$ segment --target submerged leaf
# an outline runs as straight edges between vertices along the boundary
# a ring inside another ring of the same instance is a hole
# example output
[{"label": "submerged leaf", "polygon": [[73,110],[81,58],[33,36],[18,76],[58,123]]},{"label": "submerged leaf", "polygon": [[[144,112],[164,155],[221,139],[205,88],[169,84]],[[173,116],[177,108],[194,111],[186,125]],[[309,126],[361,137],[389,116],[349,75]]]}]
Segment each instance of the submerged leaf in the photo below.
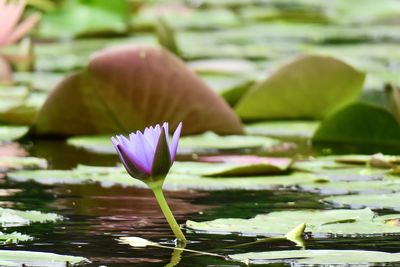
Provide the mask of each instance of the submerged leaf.
[{"label": "submerged leaf", "polygon": [[94,56],[86,69],[67,78],[52,92],[39,113],[36,120],[29,134],[39,135],[111,134],[145,129],[146,126],[168,121],[173,129],[181,120],[185,126],[183,130],[183,134],[190,134],[211,131],[223,134],[241,134],[243,130],[240,121],[223,99],[209,88],[176,57],[164,49],[141,46],[124,46],[105,50]]}]

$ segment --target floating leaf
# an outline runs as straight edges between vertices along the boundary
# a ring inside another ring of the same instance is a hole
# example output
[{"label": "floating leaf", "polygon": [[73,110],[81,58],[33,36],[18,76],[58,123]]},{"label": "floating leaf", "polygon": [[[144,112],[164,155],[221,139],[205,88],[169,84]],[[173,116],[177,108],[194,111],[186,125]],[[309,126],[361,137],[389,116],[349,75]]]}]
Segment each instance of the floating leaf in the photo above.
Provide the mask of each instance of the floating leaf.
[{"label": "floating leaf", "polygon": [[23,211],[8,209],[0,208],[0,223],[2,227],[17,227],[27,225],[38,222],[40,223],[51,222],[57,221],[62,219],[62,217],[56,214],[52,213],[44,213],[37,211]]},{"label": "floating leaf", "polygon": [[346,64],[336,59],[330,57],[316,56],[305,56],[281,68],[264,81],[251,89],[247,92],[235,107],[239,116],[245,120],[276,119],[288,118],[293,119],[318,119],[323,118],[334,111],[356,100],[360,94],[364,80],[365,75]]},{"label": "floating leaf", "polygon": [[319,121],[263,121],[265,122],[260,122],[248,124],[245,125],[245,129],[246,133],[254,135],[264,135],[276,137],[295,138],[311,138],[320,123]]},{"label": "floating leaf", "polygon": [[291,162],[287,161],[283,164],[278,164],[270,162],[246,163],[234,163],[230,162],[224,163],[213,163],[191,162],[176,162],[173,167],[171,171],[173,173],[190,174],[195,175],[199,175],[207,177],[226,177],[231,176],[240,178],[240,176],[253,175],[263,175],[284,173],[288,171],[289,166]]},{"label": "floating leaf", "polygon": [[63,4],[54,11],[48,12],[44,15],[39,30],[39,34],[44,37],[62,37],[67,38],[84,34],[92,34],[108,32],[116,32],[118,33],[125,32],[127,28],[128,7],[126,2],[122,0],[109,1],[105,0],[92,0],[90,1],[71,0],[63,2]]},{"label": "floating leaf", "polygon": [[183,130],[184,134],[190,134],[202,132],[209,130],[224,134],[239,134],[243,132],[240,121],[224,101],[210,89],[175,56],[163,49],[148,47],[125,46],[106,50],[96,55],[91,61],[86,69],[65,79],[51,94],[39,113],[36,121],[30,132],[34,135],[68,135],[130,132],[136,130],[165,121],[169,122],[172,128],[182,120],[185,126]]},{"label": "floating leaf", "polygon": [[[230,135],[222,136],[209,132],[202,134],[181,137],[178,149],[178,153],[199,153],[218,150],[228,150],[251,149],[262,149],[260,148],[271,149],[284,143],[277,140],[265,137],[253,136]],[[67,140],[68,144],[73,146],[97,153],[115,154],[116,153],[110,141],[110,136],[80,136],[72,137]]]},{"label": "floating leaf", "polygon": [[[181,169],[181,173],[174,173],[173,171],[168,175],[164,185],[164,189],[169,190],[186,190],[190,189],[199,190],[233,190],[237,189],[250,190],[262,190],[288,186],[290,187],[302,184],[307,184],[325,179],[312,174],[302,173],[294,173],[290,175],[271,175],[267,176],[222,178],[216,177],[209,178],[198,175],[183,174]],[[80,184],[94,182],[101,183],[101,185],[106,187],[116,185],[142,187],[146,187],[144,183],[130,177],[122,167],[104,167],[82,166],[82,165],[72,170],[51,170],[21,171],[11,172],[7,174],[7,178],[14,181],[23,182],[32,180],[42,184]]]},{"label": "floating leaf", "polygon": [[[16,232],[11,233],[9,234],[0,232],[0,244],[18,243],[21,242],[29,241],[33,239],[33,237],[23,234]],[[0,265],[1,267],[1,262]]]},{"label": "floating leaf", "polygon": [[201,77],[208,85],[220,95],[233,107],[242,96],[251,86],[254,82],[254,80],[247,77],[226,75],[206,74],[202,74]]},{"label": "floating leaf", "polygon": [[33,157],[28,157],[6,156],[1,156],[0,159],[0,171],[4,172],[5,171],[13,170],[26,169],[42,169],[47,168],[47,162],[45,159]]},{"label": "floating leaf", "polygon": [[[210,221],[201,222],[187,221],[185,226],[196,232],[201,232],[219,234],[232,234],[234,233],[247,236],[272,236],[286,233],[302,223],[306,224],[305,231],[317,236],[324,235],[335,235],[344,236],[375,235],[400,233],[400,226],[385,223],[389,216],[378,216],[369,209],[363,209],[361,210],[307,210],[281,211],[273,212],[263,215],[259,215],[250,219],[243,219],[227,218]],[[395,214],[390,216],[390,218],[395,218],[400,216]]]},{"label": "floating leaf", "polygon": [[45,266],[52,267],[64,267],[67,263],[72,264],[84,263],[84,262],[88,263],[89,261],[83,257],[67,256],[52,253],[40,252],[27,251],[5,250],[0,250],[1,265],[8,266],[18,267],[23,265],[35,267]]},{"label": "floating leaf", "polygon": [[357,103],[348,106],[342,109],[325,120],[322,123],[313,136],[313,142],[318,143],[334,143],[366,145],[393,145],[397,146],[400,145],[400,126],[391,114],[387,111],[379,107],[362,103]]},{"label": "floating leaf", "polygon": [[335,196],[324,198],[325,201],[340,205],[346,206],[361,207],[381,208],[390,209],[396,209],[396,210],[400,209],[400,193],[394,193],[392,194],[377,194],[355,195]]},{"label": "floating leaf", "polygon": [[370,266],[371,263],[377,263],[400,262],[400,253],[390,253],[374,251],[356,250],[287,250],[285,251],[279,251],[257,252],[229,255],[232,260],[243,262],[247,264],[257,264],[280,263],[287,263],[292,265],[290,266],[317,265],[330,266],[334,265],[353,266]]},{"label": "floating leaf", "polygon": [[28,129],[28,127],[24,126],[7,126],[3,125],[2,127],[0,124],[0,141],[9,141],[17,139],[21,137],[27,133]]}]

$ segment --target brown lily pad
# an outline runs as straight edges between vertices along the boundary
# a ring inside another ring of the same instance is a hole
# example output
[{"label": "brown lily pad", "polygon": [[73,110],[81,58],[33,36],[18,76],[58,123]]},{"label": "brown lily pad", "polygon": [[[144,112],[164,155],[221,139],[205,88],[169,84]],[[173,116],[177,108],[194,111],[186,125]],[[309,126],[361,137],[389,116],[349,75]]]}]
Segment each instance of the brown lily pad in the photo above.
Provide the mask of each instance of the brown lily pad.
[{"label": "brown lily pad", "polygon": [[184,125],[183,134],[191,134],[212,131],[222,134],[240,134],[244,132],[239,119],[221,97],[212,90],[178,58],[166,50],[161,48],[129,45],[107,49],[95,55],[85,69],[68,77],[56,87],[43,106],[30,132],[31,135],[65,135],[88,134],[110,134],[140,130],[147,126],[168,121],[173,130],[181,120]]}]

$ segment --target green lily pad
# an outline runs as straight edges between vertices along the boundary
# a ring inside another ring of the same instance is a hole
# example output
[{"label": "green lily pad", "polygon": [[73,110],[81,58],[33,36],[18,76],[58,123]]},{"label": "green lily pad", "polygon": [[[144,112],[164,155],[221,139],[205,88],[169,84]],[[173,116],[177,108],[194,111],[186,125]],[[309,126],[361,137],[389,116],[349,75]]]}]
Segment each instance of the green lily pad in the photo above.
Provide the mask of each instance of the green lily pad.
[{"label": "green lily pad", "polygon": [[345,63],[331,57],[313,56],[305,56],[281,68],[264,81],[249,90],[238,103],[235,108],[239,116],[245,120],[276,119],[320,119],[356,100],[360,94],[364,81],[365,75]]},{"label": "green lily pad", "polygon": [[[178,154],[194,153],[198,153],[219,150],[228,150],[251,149],[259,149],[263,148],[267,149],[282,144],[280,141],[266,137],[254,136],[229,135],[221,136],[210,132],[198,135],[184,136],[180,138],[178,150]],[[112,154],[117,154],[110,140],[110,135],[105,136],[80,136],[72,137],[67,140],[68,144],[76,147],[85,149],[85,150],[97,153]]]},{"label": "green lily pad", "polygon": [[44,213],[37,211],[22,211],[10,209],[0,208],[0,223],[2,227],[16,227],[28,225],[32,223],[41,223],[52,222],[63,219],[62,217],[56,214],[52,213]]},{"label": "green lily pad", "polygon": [[278,140],[266,137],[256,136],[249,136],[231,135],[221,136],[211,132],[200,135],[182,137],[179,142],[179,148],[182,152],[187,151],[216,150],[228,150],[245,149],[268,148],[282,144],[282,142]]},{"label": "green lily pad", "polygon": [[[16,232],[11,233],[9,234],[0,232],[0,244],[6,244],[23,242],[33,240],[33,237],[23,234]],[[1,267],[1,262],[0,265]]]},{"label": "green lily pad", "polygon": [[392,194],[373,194],[353,195],[335,196],[324,198],[324,202],[325,201],[336,204],[345,206],[360,207],[383,208],[388,209],[393,209],[397,210],[400,209],[400,193],[394,193]]},{"label": "green lily pad", "polygon": [[361,103],[357,103],[345,107],[322,122],[320,126],[315,133],[312,139],[314,143],[333,143],[367,145],[396,145],[396,146],[400,145],[400,126],[393,116],[387,111],[379,107],[368,104]]},{"label": "green lily pad", "polygon": [[291,264],[291,266],[301,266],[305,265],[320,266],[331,266],[335,265],[352,266],[369,266],[374,263],[379,263],[400,262],[400,253],[389,253],[376,251],[354,250],[288,250],[286,251],[255,252],[229,255],[229,258],[235,261],[239,261],[248,264],[253,264],[284,263]]},{"label": "green lily pad", "polygon": [[29,128],[25,126],[11,126],[5,125],[1,126],[0,124],[0,141],[9,141],[17,139],[25,135],[27,132]]},{"label": "green lily pad", "polygon": [[[310,232],[314,235],[318,236],[323,235],[346,236],[361,236],[378,235],[400,233],[400,227],[395,224],[390,224],[386,223],[389,217],[385,216],[378,216],[368,208],[359,210],[305,210],[283,211],[272,212],[268,214],[259,215],[250,219],[243,219],[227,218],[210,221],[201,222],[187,221],[186,226],[195,232],[221,234],[232,234],[234,233],[247,236],[272,236],[286,233],[301,223],[306,223],[306,232]],[[395,218],[400,217],[400,215],[393,214],[390,218]]]},{"label": "green lily pad", "polygon": [[[290,187],[302,184],[307,184],[325,179],[316,175],[305,173],[294,173],[290,175],[275,175],[251,177],[205,177],[198,175],[170,172],[164,184],[164,189],[169,190],[186,190],[190,189],[197,190],[233,190],[237,189],[250,190],[262,190],[280,187]],[[11,172],[6,175],[8,179],[19,182],[33,181],[44,184],[79,184],[96,182],[105,187],[116,185],[142,187],[147,187],[144,183],[136,179],[131,178],[122,167],[103,167],[83,166],[81,165],[72,170],[49,170],[21,171]]]},{"label": "green lily pad", "polygon": [[93,0],[88,2],[79,0],[64,1],[62,5],[52,12],[48,12],[44,15],[39,28],[39,32],[40,36],[49,38],[60,37],[67,38],[84,34],[91,34],[109,32],[119,33],[124,32],[127,30],[128,7],[126,2],[122,0],[109,1],[105,0]]},{"label": "green lily pad", "polygon": [[31,157],[27,157],[7,156],[2,156],[4,157],[0,157],[0,172],[10,171],[10,170],[31,169],[43,169],[47,168],[48,165],[46,160],[41,158]]},{"label": "green lily pad", "polygon": [[254,82],[254,80],[250,78],[246,77],[236,76],[218,75],[212,74],[202,74],[201,77],[208,85],[220,95],[232,106],[234,106],[248,89],[249,89]]},{"label": "green lily pad", "polygon": [[248,124],[245,125],[245,129],[246,133],[254,135],[263,135],[276,137],[295,138],[310,138],[318,127],[320,123],[319,121],[263,121],[265,122],[260,122]]},{"label": "green lily pad", "polygon": [[87,263],[89,262],[86,258],[73,256],[68,256],[51,253],[43,252],[24,251],[6,250],[0,250],[0,256],[1,260],[0,264],[6,266],[13,266],[17,267],[22,265],[36,267],[46,266],[51,267],[64,267],[67,263],[70,264]]},{"label": "green lily pad", "polygon": [[215,163],[193,162],[175,162],[171,170],[171,173],[189,174],[194,175],[198,175],[206,177],[224,177],[233,176],[237,177],[249,175],[263,175],[284,173],[287,172],[291,162],[287,161],[282,164],[277,164],[264,162],[256,163]]}]

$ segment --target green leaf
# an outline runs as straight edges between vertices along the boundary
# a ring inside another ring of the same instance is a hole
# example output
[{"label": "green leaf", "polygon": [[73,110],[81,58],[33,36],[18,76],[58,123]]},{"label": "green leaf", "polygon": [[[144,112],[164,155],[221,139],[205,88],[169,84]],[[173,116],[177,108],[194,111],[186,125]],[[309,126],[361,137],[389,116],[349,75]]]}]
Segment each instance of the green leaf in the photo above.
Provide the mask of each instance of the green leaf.
[{"label": "green leaf", "polygon": [[21,169],[42,169],[47,168],[48,165],[46,160],[42,158],[30,157],[7,156],[6,156],[2,156],[1,158],[0,156],[0,171],[20,170]]},{"label": "green leaf", "polygon": [[[362,236],[391,234],[395,233],[400,235],[400,227],[395,224],[386,224],[388,216],[378,216],[369,209],[363,209],[361,210],[305,210],[283,211],[272,212],[268,214],[262,214],[250,219],[225,218],[202,222],[187,221],[185,226],[196,232],[202,233],[225,234],[238,234],[248,236],[272,236],[285,234],[297,226],[304,223],[306,224],[305,232],[310,232],[314,235],[321,236],[321,235],[348,236]],[[396,218],[400,215],[392,214],[389,218]]]},{"label": "green leaf", "polygon": [[387,111],[379,107],[362,103],[357,103],[345,107],[322,122],[320,126],[315,133],[313,137],[313,142],[318,143],[327,143],[356,144],[364,146],[369,145],[393,145],[397,146],[400,145],[400,126],[391,114]]},{"label": "green leaf", "polygon": [[1,266],[4,260],[5,266],[13,266],[17,267],[23,265],[35,267],[45,266],[52,267],[62,267],[66,266],[67,261],[70,264],[75,264],[87,262],[88,263],[89,261],[83,257],[67,256],[52,253],[40,252],[26,251],[4,250],[0,250]]},{"label": "green leaf", "polygon": [[263,175],[285,173],[287,172],[291,162],[288,160],[282,164],[270,163],[265,162],[255,163],[213,163],[191,162],[176,162],[171,170],[171,173],[183,174],[200,175],[206,177],[237,177],[249,175]]},{"label": "green leaf", "polygon": [[[312,182],[318,181],[325,178],[316,175],[305,173],[294,173],[290,175],[275,175],[251,177],[232,177],[227,178],[215,177],[203,177],[199,175],[193,175],[181,173],[174,173],[174,165],[171,172],[167,177],[164,184],[164,189],[169,190],[187,190],[191,189],[196,190],[235,190],[239,189],[248,190],[263,190],[286,186],[291,187],[302,184],[308,184]],[[105,187],[116,185],[142,187],[147,187],[144,183],[129,176],[123,167],[103,167],[85,166],[81,165],[72,170],[53,170],[21,171],[11,172],[6,175],[8,179],[19,182],[24,182],[32,180],[42,184],[70,184],[99,183]]]},{"label": "green leaf", "polygon": [[[16,232],[11,233],[9,234],[1,232],[0,233],[0,244],[6,244],[23,242],[33,240],[33,237],[23,234]],[[2,267],[1,263],[0,261],[0,264]]]},{"label": "green leaf", "polygon": [[0,223],[2,227],[16,227],[28,225],[32,223],[39,223],[54,222],[63,218],[57,214],[51,213],[44,213],[37,211],[22,211],[10,209],[0,208]]},{"label": "green leaf", "polygon": [[122,33],[127,30],[128,6],[126,1],[122,0],[116,0],[112,1],[104,0],[93,0],[89,1],[81,0],[69,0],[63,2],[62,6],[51,12],[46,13],[43,17],[39,30],[40,36],[48,38],[61,37],[66,38],[86,34],[94,34],[107,32]]},{"label": "green leaf", "polygon": [[0,125],[0,141],[8,141],[15,140],[21,137],[26,134],[29,128],[26,126],[10,126]]},{"label": "green leaf", "polygon": [[[266,137],[254,136],[229,135],[221,136],[210,132],[198,135],[185,136],[180,138],[178,150],[178,154],[197,153],[202,153],[219,150],[229,150],[252,149],[271,149],[276,146],[282,145],[283,143],[277,140]],[[110,135],[105,136],[79,136],[68,138],[67,143],[73,146],[84,149],[91,152],[109,154],[115,154],[116,152],[110,141]]]},{"label": "green leaf", "polygon": [[275,137],[296,138],[311,138],[320,123],[319,121],[263,121],[265,122],[260,122],[248,124],[245,125],[245,129],[246,133],[254,135],[263,135]]},{"label": "green leaf", "polygon": [[168,121],[172,129],[182,120],[184,125],[182,132],[186,134],[202,133],[209,130],[224,134],[241,134],[243,130],[239,119],[225,102],[214,92],[209,88],[176,57],[164,49],[142,46],[123,46],[107,49],[93,57],[86,69],[67,78],[53,91],[40,111],[35,122],[30,131],[30,135],[68,135],[91,134],[111,134],[131,132],[135,130],[142,130],[148,126]]},{"label": "green leaf", "polygon": [[325,117],[334,111],[356,100],[360,94],[364,81],[365,75],[346,64],[336,59],[330,57],[316,56],[306,56],[292,62],[278,70],[265,80],[248,91],[239,102],[235,108],[239,116],[245,120],[276,119],[319,119]]},{"label": "green leaf", "polygon": [[400,193],[396,193],[390,194],[373,194],[353,195],[335,196],[324,198],[324,201],[344,206],[361,207],[381,208],[390,209],[400,209]]},{"label": "green leaf", "polygon": [[288,263],[293,266],[304,265],[321,265],[325,266],[340,265],[346,266],[350,265],[359,266],[370,266],[370,263],[377,263],[400,262],[400,253],[389,253],[376,251],[354,250],[287,250],[285,251],[253,252],[240,254],[229,255],[230,259],[248,264]]}]

